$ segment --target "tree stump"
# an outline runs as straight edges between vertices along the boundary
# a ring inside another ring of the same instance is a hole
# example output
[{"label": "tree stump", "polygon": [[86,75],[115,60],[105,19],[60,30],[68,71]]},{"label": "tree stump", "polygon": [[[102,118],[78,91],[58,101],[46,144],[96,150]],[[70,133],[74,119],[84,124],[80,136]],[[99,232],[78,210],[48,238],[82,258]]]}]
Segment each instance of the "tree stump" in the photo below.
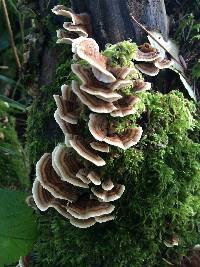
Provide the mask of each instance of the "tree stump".
[{"label": "tree stump", "polygon": [[131,16],[132,15],[141,23],[146,26],[150,30],[157,30],[161,32],[165,40],[169,39],[168,38],[168,20],[165,7],[164,0],[115,0],[71,0],[72,9],[77,13],[87,12],[91,17],[93,32],[93,36],[102,49],[106,43],[116,43],[123,40],[131,39],[139,44],[143,41],[145,34],[136,24],[132,19]]}]

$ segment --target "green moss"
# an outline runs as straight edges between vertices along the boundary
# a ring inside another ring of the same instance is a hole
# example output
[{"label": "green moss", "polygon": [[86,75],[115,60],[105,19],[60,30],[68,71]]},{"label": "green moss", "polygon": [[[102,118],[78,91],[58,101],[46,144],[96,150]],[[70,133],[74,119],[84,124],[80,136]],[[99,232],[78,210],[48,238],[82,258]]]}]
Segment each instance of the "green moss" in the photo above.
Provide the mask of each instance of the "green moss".
[{"label": "green moss", "polygon": [[0,178],[0,187],[10,187],[23,188],[29,185],[28,174],[27,166],[26,166],[22,148],[19,142],[15,128],[15,121],[14,117],[10,113],[10,107],[4,102],[0,101]]},{"label": "green moss", "polygon": [[[166,95],[159,93],[143,93],[141,105],[137,113],[129,118],[127,122],[131,120],[132,125],[141,125],[144,131],[141,142],[136,146],[125,151],[113,147],[105,168],[105,177],[109,176],[116,182],[125,184],[126,190],[121,199],[115,202],[116,208],[116,217],[115,221],[103,224],[99,224],[87,229],[78,229],[70,225],[68,221],[51,209],[43,215],[38,216],[40,237],[34,249],[35,257],[34,267],[51,267],[55,266],[84,267],[105,267],[109,266],[116,267],[139,267],[143,266],[154,267],[168,266],[165,261],[176,262],[192,247],[199,242],[198,224],[200,217],[200,186],[199,182],[200,168],[200,147],[197,138],[200,129],[198,121],[194,118],[195,105],[184,98],[182,94],[174,91]],[[170,240],[174,234],[179,238],[179,246],[171,248],[165,246],[164,241]],[[44,142],[42,147],[38,148],[38,153],[42,153],[46,145]],[[49,148],[54,146],[55,139],[50,140]],[[38,141],[41,137],[39,131]]]},{"label": "green moss", "polygon": [[55,121],[54,117],[54,113],[56,109],[56,105],[53,98],[53,94],[60,94],[60,88],[62,84],[67,84],[71,81],[70,76],[66,77],[66,73],[70,73],[71,67],[71,61],[66,61],[66,63],[58,66],[56,73],[56,80],[49,86],[44,86],[40,89],[41,93],[39,97],[35,99],[29,111],[27,125],[27,148],[31,165],[32,164],[35,164],[43,153],[52,151],[58,141],[64,141],[63,135],[59,127]]},{"label": "green moss", "polygon": [[111,65],[116,66],[131,66],[132,64],[132,62],[131,62],[134,58],[136,54],[137,50],[137,46],[136,44],[131,42],[132,41],[124,41],[113,45],[109,44],[107,44],[103,54],[111,59]]}]

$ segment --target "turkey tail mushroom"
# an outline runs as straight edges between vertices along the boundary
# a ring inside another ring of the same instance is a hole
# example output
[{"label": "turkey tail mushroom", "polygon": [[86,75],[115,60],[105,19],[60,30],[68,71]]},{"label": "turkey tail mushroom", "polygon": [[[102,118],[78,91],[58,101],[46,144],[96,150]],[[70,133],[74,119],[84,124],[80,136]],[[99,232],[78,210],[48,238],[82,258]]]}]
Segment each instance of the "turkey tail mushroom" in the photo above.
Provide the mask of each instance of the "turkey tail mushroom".
[{"label": "turkey tail mushroom", "polygon": [[[73,21],[71,22],[64,22],[63,26],[68,32],[69,30],[69,37],[65,37],[65,39],[70,39],[71,39],[71,43],[77,38],[81,36],[86,37],[90,36],[92,31],[91,28],[91,24],[90,17],[87,13],[75,14],[72,9],[70,9],[62,5],[56,5],[52,10],[52,11],[54,14],[63,16],[71,19]],[[73,38],[70,38],[70,34],[71,36]],[[61,40],[63,39],[62,37]],[[69,41],[70,44],[70,40]]]},{"label": "turkey tail mushroom", "polygon": [[[151,83],[143,81],[137,69],[146,74],[153,76],[158,74],[159,70],[166,67],[170,64],[170,60],[163,58],[157,50],[146,43],[138,48],[135,58],[136,62],[135,67],[131,61],[129,66],[112,65],[112,57],[105,56],[100,52],[99,47],[95,40],[87,37],[91,35],[90,17],[86,13],[76,14],[71,10],[62,5],[57,5],[52,9],[53,13],[70,18],[72,22],[65,22],[62,29],[57,31],[58,42],[72,44],[73,60],[77,63],[71,65],[72,73],[78,77],[72,79],[71,85],[62,85],[61,89],[62,95],[53,95],[57,108],[54,114],[55,119],[64,134],[65,144],[60,144],[56,146],[51,154],[46,153],[41,157],[36,166],[36,177],[32,188],[33,198],[39,210],[45,211],[49,208],[53,208],[60,214],[69,220],[72,225],[81,228],[87,228],[99,223],[111,221],[116,217],[112,213],[116,207],[109,202],[119,199],[124,192],[125,186],[116,182],[116,177],[109,178],[105,166],[110,154],[119,149],[128,149],[137,144],[142,136],[142,127],[131,127],[131,114],[135,113],[139,99],[137,93],[151,89]],[[118,122],[126,116],[128,122],[122,131],[117,130]]]}]

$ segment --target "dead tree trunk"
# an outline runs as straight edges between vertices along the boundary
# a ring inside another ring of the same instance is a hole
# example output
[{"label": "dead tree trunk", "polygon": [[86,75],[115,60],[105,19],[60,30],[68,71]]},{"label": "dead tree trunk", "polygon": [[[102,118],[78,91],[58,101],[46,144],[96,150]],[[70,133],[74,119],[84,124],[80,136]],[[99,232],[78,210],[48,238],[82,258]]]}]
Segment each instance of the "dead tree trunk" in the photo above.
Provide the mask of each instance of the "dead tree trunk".
[{"label": "dead tree trunk", "polygon": [[129,39],[129,38],[138,43],[142,43],[144,36],[144,32],[141,31],[131,18],[131,14],[141,23],[147,27],[147,29],[160,31],[165,39],[166,41],[168,38],[168,21],[165,7],[164,0],[96,0],[71,0],[72,8],[76,13],[86,12],[90,14],[92,20],[93,36],[101,47],[102,49],[106,43],[116,43],[120,41]]}]

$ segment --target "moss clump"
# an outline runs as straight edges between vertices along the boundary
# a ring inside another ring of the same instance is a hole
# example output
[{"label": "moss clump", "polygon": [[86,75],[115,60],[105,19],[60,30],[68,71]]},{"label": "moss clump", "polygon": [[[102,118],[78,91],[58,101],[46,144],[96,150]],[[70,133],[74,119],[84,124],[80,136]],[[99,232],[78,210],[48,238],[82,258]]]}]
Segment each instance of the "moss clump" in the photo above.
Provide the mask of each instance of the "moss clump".
[{"label": "moss clump", "polygon": [[110,58],[112,67],[113,66],[122,66],[120,67],[127,66],[131,66],[132,64],[132,62],[130,61],[134,60],[137,50],[138,49],[136,44],[131,42],[132,41],[124,41],[113,45],[109,44],[107,44],[103,54],[104,55]]},{"label": "moss clump", "polygon": [[[110,176],[115,181],[126,185],[126,190],[121,199],[115,203],[116,207],[116,220],[105,224],[99,224],[87,229],[77,229],[61,216],[51,209],[43,215],[39,215],[39,239],[34,249],[35,257],[34,267],[51,267],[56,266],[105,267],[109,266],[116,267],[139,267],[143,266],[154,267],[168,266],[167,262],[178,262],[181,256],[185,254],[191,247],[199,242],[198,224],[200,217],[200,186],[199,182],[200,168],[199,162],[200,158],[200,146],[196,137],[200,130],[200,126],[194,117],[195,105],[184,98],[182,94],[177,92],[172,92],[166,95],[159,93],[143,93],[141,108],[136,114],[131,117],[132,125],[142,124],[144,132],[141,142],[136,146],[125,151],[113,147],[105,168],[105,176]],[[170,241],[175,234],[179,240],[179,246],[170,248],[165,246],[164,241]],[[43,152],[43,145],[39,150]],[[54,140],[50,146],[54,146]],[[42,138],[39,133],[38,139]]]},{"label": "moss clump", "polygon": [[43,153],[52,151],[58,141],[63,141],[63,135],[58,125],[55,121],[54,117],[54,113],[56,109],[56,105],[53,98],[53,94],[60,94],[60,88],[62,84],[66,84],[70,83],[70,77],[66,77],[66,73],[70,73],[71,67],[71,60],[65,62],[65,64],[61,64],[57,69],[56,74],[56,80],[49,86],[44,86],[40,89],[41,93],[39,97],[35,99],[35,100],[30,108],[29,113],[27,125],[27,148],[31,165],[32,164],[35,164]]},{"label": "moss clump", "polygon": [[27,167],[25,164],[25,158],[22,152],[22,148],[19,142],[15,128],[15,121],[14,117],[10,113],[10,107],[4,102],[0,101],[0,178],[0,187],[5,187],[9,188],[13,187],[18,189],[26,187],[29,184]]}]

